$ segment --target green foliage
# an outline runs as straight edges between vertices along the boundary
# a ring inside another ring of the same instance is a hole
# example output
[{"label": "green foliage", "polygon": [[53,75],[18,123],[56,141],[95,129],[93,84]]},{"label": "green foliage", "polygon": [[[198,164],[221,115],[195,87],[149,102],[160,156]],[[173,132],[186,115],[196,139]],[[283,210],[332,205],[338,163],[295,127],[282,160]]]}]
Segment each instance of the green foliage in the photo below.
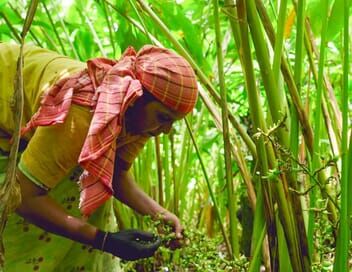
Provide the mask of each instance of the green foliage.
[{"label": "green foliage", "polygon": [[194,229],[184,232],[185,240],[181,248],[176,248],[172,246],[174,235],[169,227],[162,224],[160,221],[156,223],[151,221],[149,217],[144,218],[144,219],[150,230],[155,232],[162,225],[163,233],[161,236],[163,243],[162,245],[155,254],[154,259],[141,260],[133,262],[127,262],[123,264],[123,270],[126,271],[206,271],[246,271],[247,265],[246,259],[242,256],[239,260],[233,261],[226,260],[226,250],[224,245],[222,244],[221,237],[216,237],[212,239],[209,239],[204,232]]},{"label": "green foliage", "polygon": [[[327,92],[325,80],[323,86],[323,100],[327,107],[321,120],[313,121],[321,105],[317,105],[317,78],[313,72],[319,57],[303,49],[300,98],[308,119],[308,125],[315,126],[319,122],[323,127],[317,136],[320,140],[314,154],[309,154],[309,147],[304,135],[306,128],[300,128],[296,137],[301,146],[298,157],[294,157],[289,146],[284,146],[277,137],[267,137],[263,146],[269,157],[274,154],[274,160],[261,161],[250,153],[242,138],[238,140],[240,149],[231,146],[233,155],[240,152],[245,159],[242,165],[232,159],[233,180],[236,190],[238,210],[246,210],[247,215],[252,212],[246,198],[248,190],[243,170],[247,170],[251,184],[256,188],[257,206],[255,223],[239,220],[238,233],[250,240],[241,250],[248,253],[250,241],[255,249],[260,247],[256,243],[263,229],[269,207],[264,205],[263,188],[270,183],[269,187],[285,184],[286,195],[297,196],[304,205],[302,214],[306,223],[309,211],[314,211],[317,220],[313,226],[313,240],[315,247],[312,258],[312,271],[331,271],[336,247],[336,224],[338,220],[340,200],[340,138],[338,114],[342,106],[342,56],[343,0],[328,1],[330,11],[328,17],[326,59],[322,64],[327,81],[331,83],[331,93]],[[220,217],[227,231],[229,227],[228,212],[229,199],[225,183],[224,148],[222,134],[212,113],[221,110],[215,99],[206,89],[210,87],[200,81],[215,107],[210,111],[200,99],[189,121],[198,145],[200,153],[210,184],[208,188],[193,143],[187,139],[188,133],[184,122],[176,122],[173,134],[173,147],[168,136],[161,136],[160,143],[164,205],[172,211],[178,212],[184,223],[189,244],[175,251],[162,247],[154,259],[124,264],[125,271],[188,271],[247,271],[250,259],[241,255],[237,260],[229,261],[218,221],[214,215],[214,209],[209,190],[213,191],[218,205]],[[95,57],[104,56],[117,59],[130,44],[137,49],[150,42],[135,11],[128,1],[83,0],[73,1],[65,7],[61,1],[41,1],[26,41],[83,61]],[[218,68],[216,62],[216,47],[214,25],[213,6],[206,0],[164,1],[149,0],[149,5],[168,28],[170,32],[187,51],[218,93]],[[223,38],[222,42],[225,86],[229,112],[239,121],[260,151],[258,139],[252,136],[259,132],[253,118],[260,115],[250,107],[248,84],[239,56],[243,53],[243,47],[239,50],[230,30],[229,20],[225,11],[228,1],[220,1],[220,31]],[[269,100],[276,97],[273,85],[264,87],[263,80],[266,74],[271,73],[273,45],[268,41],[266,33],[260,43],[253,43],[250,28],[247,59],[253,59],[253,82],[258,99],[258,108],[262,111],[264,124],[270,129],[275,111],[271,112]],[[155,148],[154,141],[150,141],[133,165],[133,172],[141,187],[154,198],[159,197]],[[15,41],[22,28],[26,6],[25,1],[0,0],[0,41]],[[146,222],[127,207],[115,203],[117,219],[121,228],[140,228],[156,230],[151,222]],[[321,0],[307,0],[305,6],[313,32],[312,42],[318,49],[321,38]],[[178,50],[140,6],[138,1],[134,1],[149,34],[164,46]],[[297,24],[294,18],[292,28],[283,39],[282,55],[287,59],[288,70],[294,68]],[[296,107],[284,74],[279,72],[279,79],[275,79],[284,98],[273,104],[282,106],[286,100],[291,106],[287,118],[291,117],[291,109]],[[281,1],[254,1],[263,4],[276,33],[278,26],[278,12]],[[310,189],[319,187],[323,192],[318,192],[316,206],[310,207],[308,203]],[[268,191],[276,211],[280,215],[277,220],[282,220],[282,209],[274,191]],[[268,66],[263,68],[258,65],[258,51],[263,48],[268,58]],[[332,201],[337,217],[335,222],[329,221],[331,210],[327,211],[327,198]],[[293,189],[291,184],[285,183],[290,173],[297,176],[298,189]],[[317,155],[320,165],[312,167],[312,155]],[[237,130],[231,127],[231,140],[238,136]],[[318,180],[322,172],[326,173],[324,183]],[[269,165],[268,171],[264,172],[263,162]],[[289,127],[283,126],[283,131],[289,134]],[[238,14],[231,14],[239,24]],[[265,30],[262,22],[257,29]],[[337,145],[337,154],[332,149],[333,145]],[[289,4],[287,14],[294,8]],[[281,235],[280,243],[286,243]],[[284,27],[289,23],[286,16]],[[348,102],[351,109],[351,97]],[[289,216],[296,216],[290,211]],[[351,78],[349,79],[351,93]],[[334,98],[337,102],[334,108]]]}]

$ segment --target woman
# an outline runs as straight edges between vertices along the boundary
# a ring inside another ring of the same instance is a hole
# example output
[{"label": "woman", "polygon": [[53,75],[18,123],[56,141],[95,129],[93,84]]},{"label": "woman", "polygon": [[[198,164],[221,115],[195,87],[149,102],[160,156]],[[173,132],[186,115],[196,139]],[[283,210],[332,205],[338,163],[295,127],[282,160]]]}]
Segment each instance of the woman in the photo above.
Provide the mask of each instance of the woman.
[{"label": "woman", "polygon": [[[119,61],[99,58],[82,63],[38,47],[26,46],[24,52],[24,90],[25,96],[24,117],[26,125],[21,132],[27,144],[18,163],[17,178],[21,188],[22,202],[17,211],[18,215],[11,216],[4,234],[6,253],[6,271],[116,271],[118,260],[91,248],[98,249],[127,260],[151,257],[160,244],[159,239],[151,234],[135,230],[116,231],[116,224],[112,216],[111,195],[141,214],[156,217],[160,215],[173,226],[177,238],[182,239],[182,225],[176,216],[162,207],[137,187],[129,170],[133,161],[148,139],[161,133],[168,133],[174,121],[181,119],[194,108],[197,97],[197,85],[195,75],[189,64],[180,56],[169,50],[152,46],[145,46],[137,54],[132,47],[127,49]],[[0,63],[4,64],[0,69],[0,108],[6,111],[0,117],[0,151],[3,159],[9,151],[8,139],[14,129],[11,107],[16,63],[19,47],[11,44],[0,44]],[[80,185],[80,214],[75,208],[78,190],[74,183],[78,178]],[[26,222],[34,223],[38,228]]]}]

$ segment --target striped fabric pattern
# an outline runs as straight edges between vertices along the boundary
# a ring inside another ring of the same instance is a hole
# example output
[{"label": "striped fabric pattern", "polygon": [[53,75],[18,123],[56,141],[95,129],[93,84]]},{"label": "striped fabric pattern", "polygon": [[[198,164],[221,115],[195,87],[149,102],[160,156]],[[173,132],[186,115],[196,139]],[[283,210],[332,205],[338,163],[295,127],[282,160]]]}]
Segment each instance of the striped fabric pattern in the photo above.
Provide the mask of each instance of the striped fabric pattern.
[{"label": "striped fabric pattern", "polygon": [[142,50],[138,53],[136,63],[136,76],[141,81],[143,86],[165,105],[178,112],[185,113],[192,111],[197,100],[197,83],[195,74],[189,63],[183,58],[168,49],[151,46],[144,46]]},{"label": "striped fabric pattern", "polygon": [[52,125],[64,122],[72,103],[90,107],[94,112],[86,139],[79,157],[78,162],[85,170],[80,178],[81,193],[80,198],[80,208],[83,215],[88,216],[113,195],[112,182],[116,149],[116,140],[122,129],[123,117],[128,107],[143,94],[142,85],[163,103],[176,111],[187,113],[193,109],[197,98],[197,85],[195,75],[189,64],[181,57],[169,50],[151,46],[145,46],[138,53],[131,47],[127,48],[119,61],[102,58],[91,59],[87,63],[87,69],[75,75],[62,79],[52,86],[44,96],[39,109],[36,113],[22,130],[22,135],[34,127]]}]

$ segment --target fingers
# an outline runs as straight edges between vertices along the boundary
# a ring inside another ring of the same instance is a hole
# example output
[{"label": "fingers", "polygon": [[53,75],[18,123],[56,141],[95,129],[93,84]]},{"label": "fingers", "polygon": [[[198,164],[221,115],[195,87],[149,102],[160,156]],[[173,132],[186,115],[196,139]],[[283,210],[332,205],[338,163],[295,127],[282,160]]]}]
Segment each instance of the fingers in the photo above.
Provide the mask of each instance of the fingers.
[{"label": "fingers", "polygon": [[183,233],[183,228],[179,220],[176,215],[169,213],[164,215],[164,221],[165,221],[170,225],[172,226],[175,233],[177,239],[181,239],[183,238],[182,231]]},{"label": "fingers", "polygon": [[183,233],[183,228],[179,221],[177,220],[175,223],[174,227],[175,229],[176,238],[178,239],[182,239],[183,238],[182,231]]}]

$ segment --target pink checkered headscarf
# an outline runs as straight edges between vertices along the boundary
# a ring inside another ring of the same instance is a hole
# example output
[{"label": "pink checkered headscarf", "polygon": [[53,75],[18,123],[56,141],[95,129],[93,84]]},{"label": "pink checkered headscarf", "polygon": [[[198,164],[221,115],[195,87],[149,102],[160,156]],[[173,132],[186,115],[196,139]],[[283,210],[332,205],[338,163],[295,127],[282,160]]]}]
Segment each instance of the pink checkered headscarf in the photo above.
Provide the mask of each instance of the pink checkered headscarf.
[{"label": "pink checkered headscarf", "polygon": [[53,125],[64,122],[72,103],[89,107],[94,111],[86,139],[77,162],[85,169],[80,179],[81,188],[80,207],[83,214],[88,216],[109,198],[113,193],[112,184],[117,140],[122,128],[124,114],[129,106],[143,94],[142,85],[155,97],[171,109],[185,114],[191,111],[195,105],[198,93],[196,77],[193,70],[187,61],[172,51],[167,49],[146,45],[137,54],[133,47],[127,48],[119,61],[102,58],[91,59],[87,63],[87,69],[75,75],[60,80],[48,90],[44,96],[39,109],[36,113],[22,130],[22,135],[34,127]]},{"label": "pink checkered headscarf", "polygon": [[197,99],[197,84],[195,75],[193,69],[184,58],[167,49],[155,47],[156,46],[145,46],[137,53],[136,66],[136,76],[145,88],[164,104],[177,112],[186,113],[190,112],[193,108]]}]

